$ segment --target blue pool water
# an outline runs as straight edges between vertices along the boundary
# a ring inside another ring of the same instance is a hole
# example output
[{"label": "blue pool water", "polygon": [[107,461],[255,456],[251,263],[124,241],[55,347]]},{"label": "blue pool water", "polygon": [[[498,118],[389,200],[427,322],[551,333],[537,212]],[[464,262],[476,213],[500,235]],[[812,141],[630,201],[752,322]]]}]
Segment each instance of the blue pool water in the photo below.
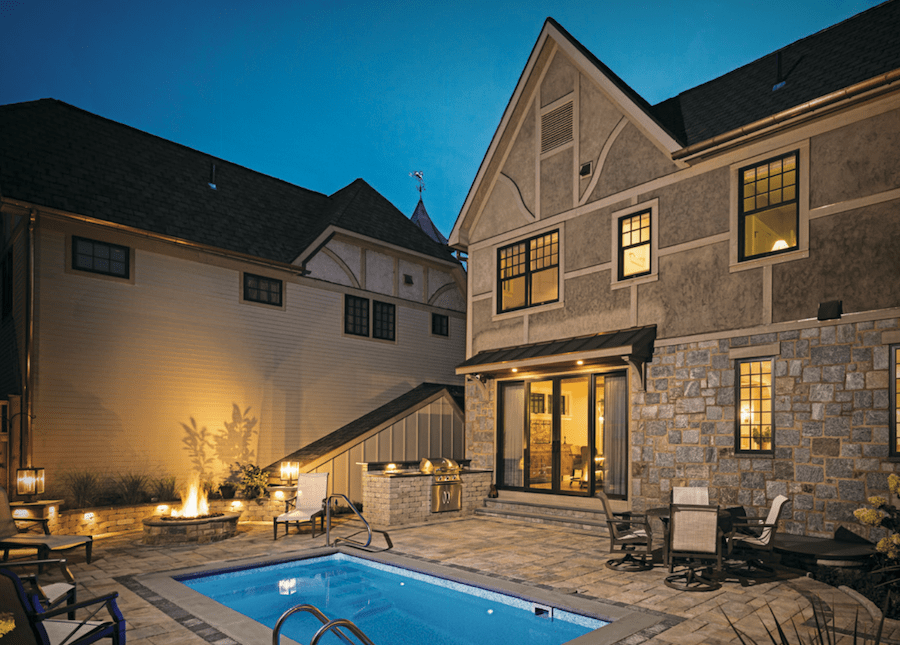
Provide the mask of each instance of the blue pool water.
[{"label": "blue pool water", "polygon": [[[555,609],[551,618],[535,615],[533,604],[529,601],[383,564],[341,554],[198,576],[178,577],[182,583],[210,598],[269,627],[274,627],[282,612],[299,604],[315,604],[329,619],[344,618],[352,620],[377,645],[420,645],[427,642],[436,645],[476,645],[510,643],[517,645],[560,645],[605,625],[603,621]],[[322,624],[309,613],[297,613],[287,619],[281,634],[302,643],[308,643]],[[337,645],[342,642],[332,633],[319,642]]]}]

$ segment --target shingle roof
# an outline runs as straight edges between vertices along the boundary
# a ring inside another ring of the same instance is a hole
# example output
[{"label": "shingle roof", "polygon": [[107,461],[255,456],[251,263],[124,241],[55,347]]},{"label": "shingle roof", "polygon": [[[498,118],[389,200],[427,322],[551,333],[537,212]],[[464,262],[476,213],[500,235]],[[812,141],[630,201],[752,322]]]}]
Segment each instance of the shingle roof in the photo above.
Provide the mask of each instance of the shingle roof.
[{"label": "shingle roof", "polygon": [[434,224],[427,212],[422,199],[420,198],[410,220],[420,228],[432,239],[439,243],[446,245],[448,241],[447,239]]},{"label": "shingle roof", "polygon": [[274,468],[282,461],[298,461],[302,467],[340,448],[402,413],[412,409],[436,394],[446,390],[460,408],[464,410],[464,387],[460,386],[429,383],[422,384],[378,408],[298,450],[267,467],[268,470]]},{"label": "shingle roof", "polygon": [[[90,113],[54,99],[45,100],[0,106],[0,195],[6,197],[269,260],[290,263],[331,224],[441,259],[454,261],[448,249],[434,242],[361,178],[330,197],[263,174]],[[214,164],[216,190],[209,187]]]},{"label": "shingle roof", "polygon": [[[651,113],[686,146],[697,143],[890,71],[900,68],[900,0],[891,0],[796,42],[713,80],[691,89],[652,107]],[[784,86],[773,92],[778,79],[779,57]]]}]

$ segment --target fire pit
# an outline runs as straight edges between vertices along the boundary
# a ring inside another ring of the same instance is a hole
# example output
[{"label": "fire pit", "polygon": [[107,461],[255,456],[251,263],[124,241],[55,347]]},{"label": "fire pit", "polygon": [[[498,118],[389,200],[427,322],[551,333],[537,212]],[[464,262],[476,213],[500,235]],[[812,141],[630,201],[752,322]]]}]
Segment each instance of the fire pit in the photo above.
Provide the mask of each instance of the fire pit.
[{"label": "fire pit", "polygon": [[191,484],[187,495],[183,499],[182,510],[173,510],[171,516],[156,516],[143,520],[143,543],[149,545],[205,543],[226,539],[236,534],[240,513],[210,513],[206,496],[196,481]]}]

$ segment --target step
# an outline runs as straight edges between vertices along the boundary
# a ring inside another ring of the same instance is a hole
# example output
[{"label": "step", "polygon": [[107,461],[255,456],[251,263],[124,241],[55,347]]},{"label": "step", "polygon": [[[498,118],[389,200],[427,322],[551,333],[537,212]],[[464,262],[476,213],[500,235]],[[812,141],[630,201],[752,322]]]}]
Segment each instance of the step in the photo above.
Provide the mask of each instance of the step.
[{"label": "step", "polygon": [[475,514],[484,517],[492,517],[546,525],[562,528],[586,531],[596,534],[600,537],[609,536],[605,516],[602,512],[549,504],[539,504],[527,502],[501,501],[494,499],[486,499],[484,507],[475,509]]}]

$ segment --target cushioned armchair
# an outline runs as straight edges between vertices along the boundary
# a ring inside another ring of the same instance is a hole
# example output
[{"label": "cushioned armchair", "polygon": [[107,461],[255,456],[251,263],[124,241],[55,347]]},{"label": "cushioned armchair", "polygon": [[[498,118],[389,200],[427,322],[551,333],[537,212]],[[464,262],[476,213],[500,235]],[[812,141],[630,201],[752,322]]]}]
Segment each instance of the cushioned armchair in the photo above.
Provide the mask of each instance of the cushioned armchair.
[{"label": "cushioned armchair", "polygon": [[648,519],[645,515],[633,513],[614,513],[607,497],[602,493],[597,493],[598,498],[602,501],[608,527],[611,553],[623,552],[625,557],[609,559],[606,563],[607,568],[618,571],[640,571],[652,568],[652,532]]},{"label": "cushioned armchair", "polygon": [[775,569],[762,563],[762,557],[773,552],[774,540],[780,516],[788,499],[785,495],[778,495],[773,501],[768,513],[765,517],[756,517],[734,518],[731,531],[727,534],[727,558],[744,562],[742,566],[730,567],[729,571],[741,577],[751,578],[770,577],[774,575]]}]

